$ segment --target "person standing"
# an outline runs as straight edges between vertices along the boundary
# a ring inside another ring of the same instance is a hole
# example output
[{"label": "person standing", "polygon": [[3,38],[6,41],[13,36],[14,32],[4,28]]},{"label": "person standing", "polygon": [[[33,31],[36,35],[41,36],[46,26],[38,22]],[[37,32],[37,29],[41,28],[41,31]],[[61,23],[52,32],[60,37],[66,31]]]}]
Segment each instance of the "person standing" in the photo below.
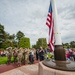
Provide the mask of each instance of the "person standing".
[{"label": "person standing", "polygon": [[44,60],[44,52],[42,47],[40,47],[39,55],[40,61]]},{"label": "person standing", "polygon": [[25,51],[25,64],[28,64],[29,62],[29,50],[27,48]]},{"label": "person standing", "polygon": [[10,64],[11,62],[12,53],[10,48],[8,48],[7,59],[7,64]]},{"label": "person standing", "polygon": [[18,54],[18,66],[21,66],[22,57],[22,53],[19,49]]},{"label": "person standing", "polygon": [[38,60],[39,54],[39,49],[37,49],[36,52],[36,60]]},{"label": "person standing", "polygon": [[18,55],[16,51],[16,48],[13,53],[14,63],[18,62],[17,61],[17,55]]},{"label": "person standing", "polygon": [[75,51],[73,49],[73,61],[75,61]]},{"label": "person standing", "polygon": [[34,52],[32,50],[29,54],[29,58],[30,64],[33,64],[34,60]]}]

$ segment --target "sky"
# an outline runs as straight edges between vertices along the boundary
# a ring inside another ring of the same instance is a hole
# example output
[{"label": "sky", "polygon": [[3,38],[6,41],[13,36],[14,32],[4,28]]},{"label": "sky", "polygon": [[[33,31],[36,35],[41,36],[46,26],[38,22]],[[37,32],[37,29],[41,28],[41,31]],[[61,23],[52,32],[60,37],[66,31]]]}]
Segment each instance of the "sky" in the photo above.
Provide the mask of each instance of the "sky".
[{"label": "sky", "polygon": [[[48,42],[48,27],[46,25],[46,21],[49,7],[50,1],[51,0],[0,0],[0,22],[3,26],[4,24],[5,31],[12,35],[12,34],[16,34],[18,31],[22,31],[23,32],[25,36],[30,38],[31,45],[33,45],[37,43],[35,42],[39,39],[37,38],[46,38]],[[75,33],[74,35],[75,29],[75,0],[55,0],[56,2],[57,11],[58,15],[57,18],[58,16],[58,25],[60,30],[62,42],[65,43],[67,42],[68,43],[71,41],[75,41]]]}]

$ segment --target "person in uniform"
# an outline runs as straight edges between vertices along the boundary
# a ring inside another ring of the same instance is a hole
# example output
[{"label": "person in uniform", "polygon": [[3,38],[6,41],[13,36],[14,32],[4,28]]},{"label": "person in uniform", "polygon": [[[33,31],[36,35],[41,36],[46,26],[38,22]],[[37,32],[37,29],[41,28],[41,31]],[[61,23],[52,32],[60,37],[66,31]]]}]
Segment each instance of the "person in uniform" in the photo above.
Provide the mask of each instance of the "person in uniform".
[{"label": "person in uniform", "polygon": [[26,48],[25,53],[25,64],[28,64],[29,62],[29,52]]},{"label": "person in uniform", "polygon": [[8,48],[7,59],[7,64],[10,64],[11,63],[11,59],[12,55],[11,48]]},{"label": "person in uniform", "polygon": [[18,54],[16,50],[16,48],[13,53],[14,63],[18,62],[17,61],[17,58]]},{"label": "person in uniform", "polygon": [[21,66],[22,58],[22,53],[19,49],[17,58],[18,60],[18,66]]}]

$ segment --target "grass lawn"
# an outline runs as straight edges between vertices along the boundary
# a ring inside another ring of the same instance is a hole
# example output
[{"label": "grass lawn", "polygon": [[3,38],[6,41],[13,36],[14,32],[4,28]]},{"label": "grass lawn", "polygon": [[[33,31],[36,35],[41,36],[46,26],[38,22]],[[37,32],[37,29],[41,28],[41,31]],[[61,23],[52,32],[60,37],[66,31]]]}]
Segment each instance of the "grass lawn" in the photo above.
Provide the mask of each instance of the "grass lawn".
[{"label": "grass lawn", "polygon": [[[3,64],[7,64],[7,57],[1,57],[0,55],[0,65]],[[49,58],[53,55],[49,53],[49,54],[45,54],[44,58],[45,56],[45,59],[47,55],[48,55],[48,59],[51,59]],[[13,56],[11,59],[11,64],[13,61]],[[53,57],[54,59],[54,56]]]},{"label": "grass lawn", "polygon": [[[7,62],[7,57],[0,57],[0,66],[2,64],[6,64]],[[13,62],[13,58],[12,56],[11,62]]]}]

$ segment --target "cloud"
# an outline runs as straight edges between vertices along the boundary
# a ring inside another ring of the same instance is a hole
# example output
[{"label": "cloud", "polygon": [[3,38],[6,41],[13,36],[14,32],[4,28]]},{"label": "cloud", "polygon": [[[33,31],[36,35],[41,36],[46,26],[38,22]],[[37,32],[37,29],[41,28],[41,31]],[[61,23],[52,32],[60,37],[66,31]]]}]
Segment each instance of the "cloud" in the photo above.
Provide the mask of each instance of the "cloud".
[{"label": "cloud", "polygon": [[[68,42],[69,43],[70,41],[75,41],[75,35],[74,35],[74,32],[75,32],[75,10],[74,10],[74,7],[75,7],[74,3],[75,3],[75,1],[72,2],[72,1],[69,0],[66,0],[66,1],[65,0],[60,0],[60,1],[58,1],[58,4],[60,2],[60,7],[58,6],[58,13],[60,13],[58,15],[60,20],[59,20],[59,24],[60,24],[61,35],[62,34],[62,40],[63,40],[63,42]],[[61,2],[60,1],[61,1]]]},{"label": "cloud", "polygon": [[[48,12],[49,4],[50,4],[50,0],[17,0],[19,1],[15,0],[0,0],[0,23],[4,25],[5,29],[5,31],[11,34],[16,34],[20,29],[25,35],[25,36],[30,38],[31,42],[31,44],[35,44],[38,39],[39,38],[43,37],[47,38],[48,41],[48,27],[45,25]],[[75,9],[75,3],[74,5],[75,1],[73,0],[74,1],[68,0],[56,0],[57,9],[58,13],[58,23],[60,30],[63,43],[64,42],[70,42],[71,40],[75,40],[74,35],[75,29],[74,31],[75,25],[74,25],[75,23],[75,12],[74,7]]]}]

